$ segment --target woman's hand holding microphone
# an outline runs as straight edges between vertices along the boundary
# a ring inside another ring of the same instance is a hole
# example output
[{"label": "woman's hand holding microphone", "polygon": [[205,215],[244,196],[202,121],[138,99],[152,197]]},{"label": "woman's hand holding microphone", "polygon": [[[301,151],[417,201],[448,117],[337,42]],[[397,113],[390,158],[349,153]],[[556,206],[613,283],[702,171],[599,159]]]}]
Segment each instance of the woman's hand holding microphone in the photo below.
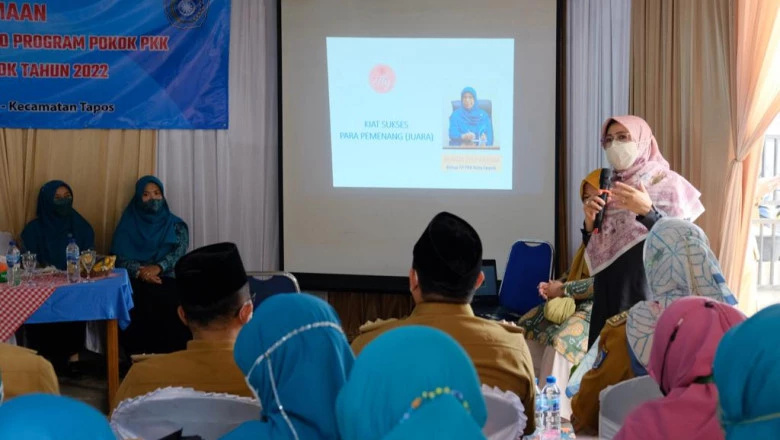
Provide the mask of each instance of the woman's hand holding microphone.
[{"label": "woman's hand holding microphone", "polygon": [[[605,208],[607,202],[606,202],[599,196],[593,196],[586,198],[583,204],[583,208],[585,216],[585,231],[589,233],[594,230],[594,225],[597,214]],[[609,194],[606,200],[609,201]]]},{"label": "woman's hand holding microphone", "polygon": [[583,208],[585,215],[585,231],[589,233],[594,230],[594,225],[597,214],[603,210],[608,203],[615,199],[617,209],[625,209],[642,216],[647,215],[653,209],[653,205],[647,190],[644,185],[640,183],[640,188],[634,188],[621,182],[617,182],[611,191],[602,190],[601,194],[607,194],[607,201],[602,200],[601,196],[592,196],[585,199],[583,204]]}]

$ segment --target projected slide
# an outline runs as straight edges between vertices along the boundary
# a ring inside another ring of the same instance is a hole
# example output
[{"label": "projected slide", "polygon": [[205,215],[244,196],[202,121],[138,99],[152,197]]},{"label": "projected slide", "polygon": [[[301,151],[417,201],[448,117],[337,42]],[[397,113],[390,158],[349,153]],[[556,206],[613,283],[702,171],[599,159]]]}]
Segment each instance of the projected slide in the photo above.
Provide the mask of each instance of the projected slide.
[{"label": "projected slide", "polygon": [[514,69],[514,41],[510,39],[348,38],[329,38],[327,42],[327,54],[333,182],[333,187],[370,188],[472,189],[512,190]]}]

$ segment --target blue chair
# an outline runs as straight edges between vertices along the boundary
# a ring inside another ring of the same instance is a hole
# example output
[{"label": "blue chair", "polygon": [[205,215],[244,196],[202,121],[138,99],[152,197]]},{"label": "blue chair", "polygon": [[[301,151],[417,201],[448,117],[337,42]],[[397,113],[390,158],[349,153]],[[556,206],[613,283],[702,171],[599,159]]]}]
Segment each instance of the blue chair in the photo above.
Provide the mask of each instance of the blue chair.
[{"label": "blue chair", "polygon": [[251,272],[247,273],[250,292],[255,295],[254,306],[256,307],[265,299],[273,295],[281,293],[300,293],[300,288],[297,279],[291,273],[282,271],[266,271],[264,272]]},{"label": "blue chair", "polygon": [[499,303],[505,308],[522,315],[545,301],[538,295],[538,283],[550,281],[553,267],[553,246],[547,242],[531,240],[519,240],[511,248],[504,275],[499,292]]}]

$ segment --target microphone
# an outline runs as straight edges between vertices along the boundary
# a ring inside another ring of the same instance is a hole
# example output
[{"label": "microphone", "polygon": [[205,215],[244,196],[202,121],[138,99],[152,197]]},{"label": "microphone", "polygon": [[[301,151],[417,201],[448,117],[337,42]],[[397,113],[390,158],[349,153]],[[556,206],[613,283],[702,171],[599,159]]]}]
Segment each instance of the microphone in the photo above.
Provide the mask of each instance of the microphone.
[{"label": "microphone", "polygon": [[[612,168],[603,168],[600,174],[599,183],[599,190],[607,190],[611,189],[612,183]],[[602,210],[597,213],[594,223],[594,233],[598,234],[601,227],[606,209],[606,205]],[[606,203],[607,202],[608,194],[603,193],[598,196]]]}]

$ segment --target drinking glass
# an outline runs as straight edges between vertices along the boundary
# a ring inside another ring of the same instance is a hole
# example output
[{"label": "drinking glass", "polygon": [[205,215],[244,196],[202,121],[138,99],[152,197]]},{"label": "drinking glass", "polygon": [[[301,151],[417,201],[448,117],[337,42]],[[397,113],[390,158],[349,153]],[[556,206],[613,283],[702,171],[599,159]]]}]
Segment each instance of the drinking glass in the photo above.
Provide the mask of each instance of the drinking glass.
[{"label": "drinking glass", "polygon": [[91,249],[87,250],[81,252],[80,257],[80,261],[82,268],[87,272],[86,282],[90,281],[91,270],[94,266],[96,262],[96,251]]},{"label": "drinking glass", "polygon": [[37,255],[28,251],[22,255],[22,266],[24,270],[28,283],[32,284],[33,272],[37,266]]}]

